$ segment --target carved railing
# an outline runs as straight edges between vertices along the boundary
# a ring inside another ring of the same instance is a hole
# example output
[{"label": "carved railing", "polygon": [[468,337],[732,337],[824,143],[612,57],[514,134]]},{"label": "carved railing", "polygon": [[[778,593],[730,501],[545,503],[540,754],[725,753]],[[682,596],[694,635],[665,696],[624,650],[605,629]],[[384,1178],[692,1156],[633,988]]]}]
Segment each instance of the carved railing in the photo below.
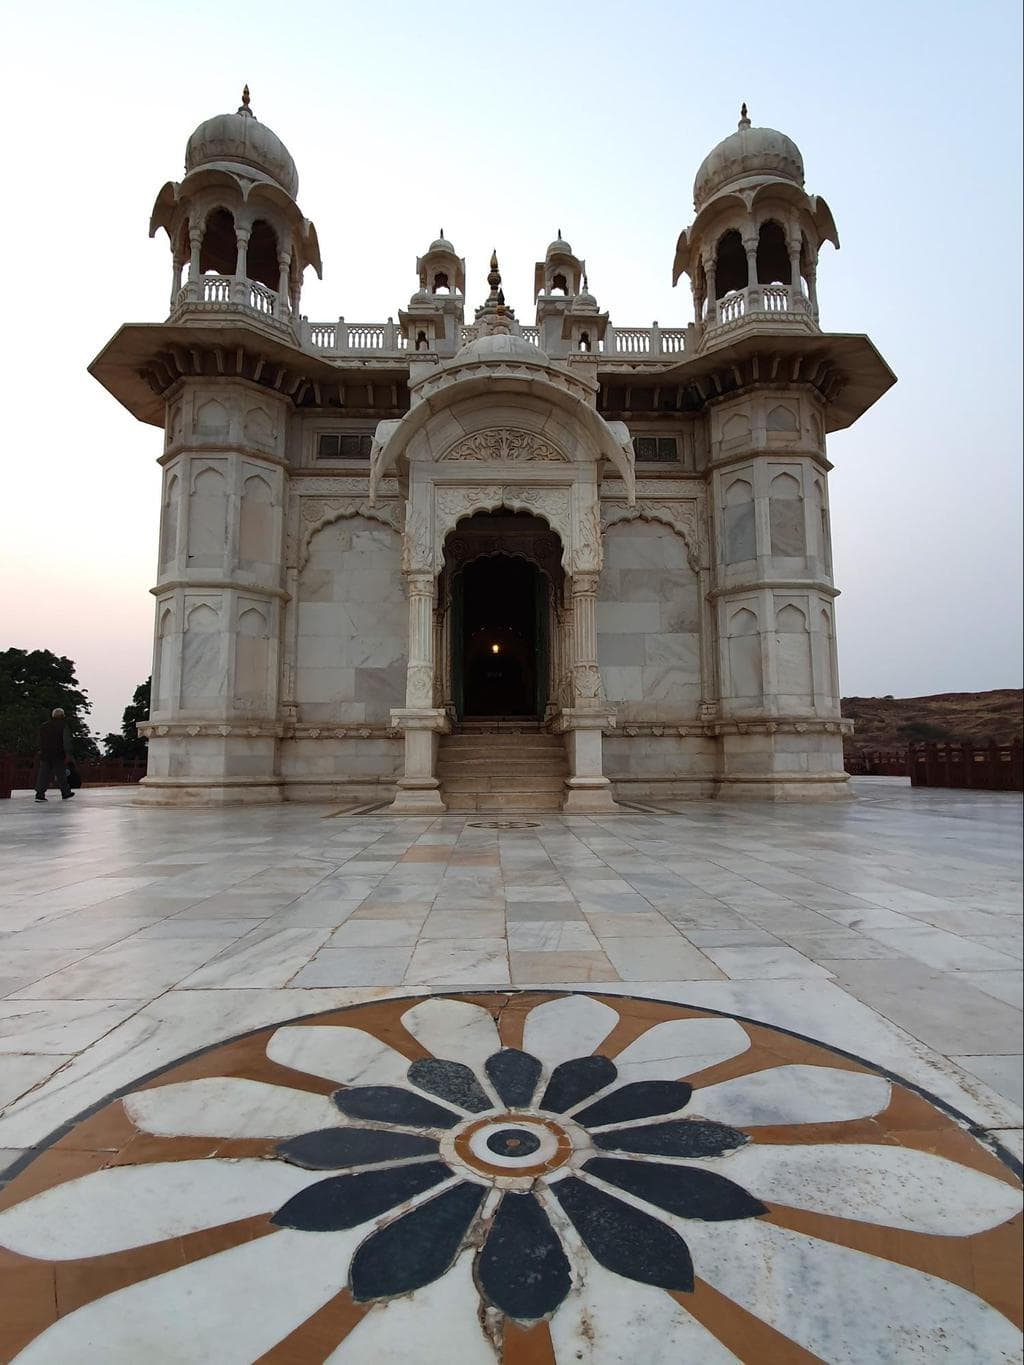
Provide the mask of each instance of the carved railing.
[{"label": "carved railing", "polygon": [[231,302],[232,277],[220,275],[204,275],[201,280],[203,289],[202,298],[204,302],[215,303],[227,303]]},{"label": "carved railing", "polygon": [[[302,343],[312,349],[336,355],[393,355],[410,351],[409,340],[391,319],[384,323],[347,323],[343,317],[336,322],[313,322],[302,318]],[[632,361],[656,361],[683,356],[693,328],[662,328],[655,322],[651,327],[627,327],[618,329],[609,324],[603,339],[592,341],[592,353],[608,359],[617,358]],[[534,345],[541,345],[541,329],[534,325],[520,325],[519,332],[524,339]],[[464,324],[459,328],[457,346],[465,346],[478,335],[474,324]],[[556,358],[571,353],[568,344],[563,343],[551,352]]]},{"label": "carved railing", "polygon": [[250,281],[248,285],[248,306],[255,311],[271,317],[277,316],[277,294],[262,284]]},{"label": "carved railing", "polygon": [[811,315],[810,304],[800,288],[779,284],[753,286],[731,292],[716,301],[706,321],[710,326],[726,326],[737,322],[744,318],[754,318],[764,314],[777,318],[784,316],[791,321],[805,320]]}]

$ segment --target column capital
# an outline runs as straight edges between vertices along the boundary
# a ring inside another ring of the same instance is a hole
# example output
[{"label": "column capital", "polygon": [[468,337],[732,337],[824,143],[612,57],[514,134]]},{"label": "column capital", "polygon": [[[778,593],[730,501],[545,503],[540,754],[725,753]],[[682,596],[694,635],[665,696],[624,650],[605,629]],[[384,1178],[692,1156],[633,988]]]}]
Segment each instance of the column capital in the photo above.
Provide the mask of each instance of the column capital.
[{"label": "column capital", "polygon": [[588,570],[581,570],[573,574],[571,580],[571,593],[573,597],[580,596],[593,595],[597,592],[600,575],[598,571]]}]

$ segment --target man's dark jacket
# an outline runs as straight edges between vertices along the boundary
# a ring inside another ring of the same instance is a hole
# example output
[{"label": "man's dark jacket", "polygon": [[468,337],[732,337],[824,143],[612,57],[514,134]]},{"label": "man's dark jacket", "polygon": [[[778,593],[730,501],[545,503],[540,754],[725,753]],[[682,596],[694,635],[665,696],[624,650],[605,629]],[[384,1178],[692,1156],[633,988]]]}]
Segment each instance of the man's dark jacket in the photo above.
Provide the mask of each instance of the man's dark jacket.
[{"label": "man's dark jacket", "polygon": [[50,760],[63,760],[67,751],[65,747],[66,739],[66,721],[61,718],[54,718],[40,726],[40,753],[42,758]]}]

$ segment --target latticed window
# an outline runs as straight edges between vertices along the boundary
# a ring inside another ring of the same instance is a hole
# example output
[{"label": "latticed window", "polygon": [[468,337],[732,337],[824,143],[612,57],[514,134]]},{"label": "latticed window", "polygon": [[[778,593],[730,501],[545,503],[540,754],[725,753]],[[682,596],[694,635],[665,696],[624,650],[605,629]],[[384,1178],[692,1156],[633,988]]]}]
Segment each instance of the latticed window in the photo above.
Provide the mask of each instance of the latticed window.
[{"label": "latticed window", "polygon": [[674,462],[678,460],[679,456],[676,436],[652,435],[636,436],[633,441],[636,460],[640,462]]},{"label": "latticed window", "polygon": [[317,459],[369,459],[372,441],[372,432],[339,432],[337,433],[321,433],[318,438]]}]

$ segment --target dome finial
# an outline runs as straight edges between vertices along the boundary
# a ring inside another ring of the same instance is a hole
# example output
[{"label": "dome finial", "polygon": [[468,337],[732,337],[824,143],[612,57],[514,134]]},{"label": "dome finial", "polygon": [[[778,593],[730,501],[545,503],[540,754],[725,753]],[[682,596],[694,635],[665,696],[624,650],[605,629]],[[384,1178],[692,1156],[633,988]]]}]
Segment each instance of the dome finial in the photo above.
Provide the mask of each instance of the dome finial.
[{"label": "dome finial", "polygon": [[238,114],[247,116],[254,117],[250,107],[250,93],[248,85],[245,84],[241,96],[242,102],[237,111]]},{"label": "dome finial", "polygon": [[746,102],[743,102],[741,106],[740,117],[738,125],[738,129],[750,128],[751,122],[748,116],[748,108]]},{"label": "dome finial", "polygon": [[498,299],[501,282],[501,276],[498,265],[498,261],[495,248],[492,252],[490,260],[490,270],[487,277],[487,281],[490,287],[490,299]]}]

